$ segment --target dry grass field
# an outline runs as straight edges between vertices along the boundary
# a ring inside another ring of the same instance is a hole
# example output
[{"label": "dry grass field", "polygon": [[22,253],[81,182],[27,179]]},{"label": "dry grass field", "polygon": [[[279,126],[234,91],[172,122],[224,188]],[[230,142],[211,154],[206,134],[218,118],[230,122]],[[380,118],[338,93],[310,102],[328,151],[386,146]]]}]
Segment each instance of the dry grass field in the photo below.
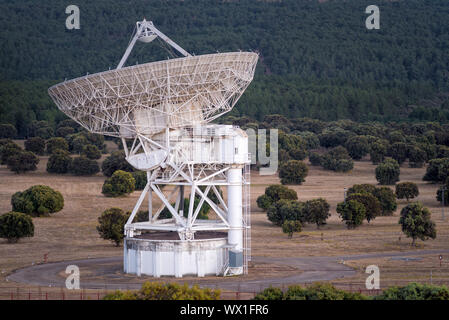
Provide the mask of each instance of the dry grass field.
[{"label": "dry grass field", "polygon": [[[418,199],[431,209],[433,219],[437,226],[437,239],[424,242],[418,241],[418,248],[410,247],[410,240],[402,234],[398,221],[399,211],[407,203],[400,200],[398,209],[393,217],[378,217],[369,224],[365,223],[355,230],[348,230],[336,213],[336,203],[343,201],[344,189],[358,183],[376,183],[374,176],[375,167],[367,160],[355,162],[354,170],[349,173],[337,173],[310,166],[308,176],[302,185],[292,186],[302,201],[319,197],[325,198],[331,205],[332,215],[327,224],[318,231],[314,225],[306,225],[302,232],[290,239],[268,221],[264,212],[257,208],[256,201],[268,185],[280,183],[277,176],[260,176],[257,171],[252,172],[251,180],[252,231],[252,254],[256,256],[287,257],[320,256],[332,256],[382,252],[404,251],[428,249],[449,249],[449,208],[444,222],[441,216],[441,208],[435,197],[437,186],[421,181],[426,169],[410,169],[405,163],[401,168],[401,181],[412,181],[418,184],[420,191]],[[20,287],[24,288],[28,286],[5,281],[6,276],[15,269],[41,262],[48,253],[48,262],[78,259],[118,256],[122,254],[122,248],[117,248],[110,242],[100,239],[96,230],[97,219],[104,210],[111,207],[118,207],[131,211],[140,193],[136,192],[127,197],[117,198],[106,198],[101,193],[101,188],[105,178],[101,173],[91,177],[77,177],[69,175],[48,174],[45,170],[48,157],[41,157],[37,171],[18,175],[10,171],[4,166],[0,166],[0,214],[11,210],[10,199],[13,193],[24,190],[32,185],[45,184],[61,192],[65,200],[64,210],[47,217],[34,218],[35,234],[33,238],[21,239],[17,244],[10,244],[0,238],[0,288]],[[406,280],[429,280],[430,269],[435,268],[435,278],[449,279],[449,256],[445,257],[445,263],[441,269],[436,256],[428,256],[421,260],[405,261],[386,259],[378,259],[351,261],[345,262],[358,270],[357,277],[343,279],[339,283],[360,282],[365,279],[364,268],[369,264],[376,264],[385,269],[382,276],[385,281]],[[292,273],[290,269],[273,266],[273,270],[267,270],[266,266],[256,265],[249,269],[254,275]]]}]

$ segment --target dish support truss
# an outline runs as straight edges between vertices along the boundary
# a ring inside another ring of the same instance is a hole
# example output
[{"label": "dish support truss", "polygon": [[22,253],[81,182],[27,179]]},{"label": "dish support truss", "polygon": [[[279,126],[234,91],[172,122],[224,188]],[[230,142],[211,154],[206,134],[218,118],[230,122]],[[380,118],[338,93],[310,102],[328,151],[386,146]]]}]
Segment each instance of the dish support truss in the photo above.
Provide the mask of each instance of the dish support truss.
[{"label": "dish support truss", "polygon": [[[248,273],[248,263],[251,259],[250,216],[250,156],[247,151],[247,136],[241,129],[227,125],[208,125],[167,131],[156,141],[139,135],[132,141],[122,140],[127,159],[131,164],[139,169],[143,162],[135,162],[136,157],[144,161],[147,173],[147,184],[141,194],[125,226],[125,237],[132,238],[148,231],[173,231],[178,233],[180,240],[187,241],[195,239],[195,231],[228,231],[228,245],[225,250],[227,263],[229,250],[243,252],[243,273]],[[133,222],[141,206],[148,196],[148,221]],[[206,202],[218,219],[207,220],[198,218],[201,209]],[[223,274],[233,274],[232,268],[226,263],[223,267]],[[173,217],[163,219],[159,217],[165,208]],[[153,208],[153,197],[159,198],[162,203],[158,208]],[[185,196],[189,198],[188,212],[183,213]],[[196,209],[194,205],[196,196],[198,199]],[[146,159],[154,159],[150,164]],[[226,199],[221,191],[226,191]]]}]

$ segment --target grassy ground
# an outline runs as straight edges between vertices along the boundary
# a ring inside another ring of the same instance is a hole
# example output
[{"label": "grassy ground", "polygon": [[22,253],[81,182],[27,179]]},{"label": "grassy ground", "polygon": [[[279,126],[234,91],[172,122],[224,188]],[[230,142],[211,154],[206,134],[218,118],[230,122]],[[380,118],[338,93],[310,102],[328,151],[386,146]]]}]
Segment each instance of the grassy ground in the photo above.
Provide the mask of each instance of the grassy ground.
[{"label": "grassy ground", "polygon": [[[110,242],[100,239],[96,230],[97,219],[104,210],[111,207],[118,207],[131,211],[140,193],[136,192],[127,197],[119,198],[106,198],[100,192],[105,178],[101,173],[91,177],[82,177],[48,174],[45,170],[48,157],[43,156],[40,161],[37,171],[18,175],[10,171],[4,166],[0,166],[0,214],[11,210],[10,199],[13,193],[24,190],[32,185],[45,184],[61,192],[65,200],[65,205],[63,210],[49,217],[34,218],[35,237],[20,240],[17,244],[9,244],[4,240],[0,240],[0,288],[19,287],[23,289],[28,286],[6,282],[5,276],[15,269],[41,262],[48,253],[48,262],[86,258],[118,256],[122,254],[122,248],[114,247]],[[378,217],[369,224],[365,223],[356,230],[347,230],[336,213],[336,203],[343,201],[344,189],[358,183],[376,183],[374,176],[375,167],[368,160],[356,162],[353,172],[347,173],[337,173],[310,166],[309,174],[302,186],[290,186],[297,191],[300,201],[322,197],[330,203],[332,215],[327,224],[318,231],[314,225],[306,225],[302,232],[290,239],[267,220],[265,212],[257,208],[256,200],[269,184],[279,183],[278,176],[259,176],[257,171],[252,172],[251,196],[252,214],[252,254],[259,256],[294,257],[307,256],[330,256],[408,250],[416,250],[410,247],[410,240],[403,235],[398,224],[399,212],[406,202],[400,201],[398,211],[391,217]],[[412,181],[418,184],[421,193],[417,199],[430,209],[437,226],[437,239],[424,242],[418,241],[418,249],[449,249],[449,211],[444,222],[441,218],[441,209],[435,197],[438,186],[426,183],[421,180],[426,168],[412,169],[405,164],[401,168],[401,181]],[[366,264],[381,264],[389,272],[385,280],[392,281],[396,279],[428,279],[431,267],[437,257],[429,257],[419,261],[400,261],[384,259],[377,261],[358,261],[350,262],[360,271],[354,279],[345,279],[341,282],[359,282],[367,277],[363,272]],[[270,273],[266,266],[254,266],[249,270],[254,275]],[[274,265],[272,272],[288,274],[291,270],[276,269]],[[440,277],[448,279],[447,269]]]}]

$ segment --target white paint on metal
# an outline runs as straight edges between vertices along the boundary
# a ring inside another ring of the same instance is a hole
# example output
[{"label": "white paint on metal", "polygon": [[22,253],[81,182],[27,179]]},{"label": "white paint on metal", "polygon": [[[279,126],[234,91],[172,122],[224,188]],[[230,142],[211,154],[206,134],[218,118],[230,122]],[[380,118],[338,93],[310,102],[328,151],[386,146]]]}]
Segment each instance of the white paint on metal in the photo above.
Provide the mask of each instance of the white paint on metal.
[{"label": "white paint on metal", "polygon": [[[199,276],[227,273],[227,249],[243,250],[245,255],[245,270],[232,270],[232,275],[247,271],[249,240],[249,205],[246,197],[241,194],[249,188],[249,170],[242,179],[242,169],[249,165],[248,137],[244,131],[235,126],[211,124],[212,120],[230,111],[253,79],[258,54],[250,52],[234,52],[192,56],[156,28],[151,21],[144,20],[137,23],[132,39],[116,69],[81,77],[52,86],[48,91],[58,108],[90,132],[122,138],[127,161],[135,168],[147,172],[147,184],[141,194],[125,226],[124,271],[130,273],[152,275],[156,277],[167,275],[179,277],[190,273]],[[127,67],[123,67],[136,41],[150,42],[159,37],[185,57]],[[148,242],[142,247],[142,240],[134,237],[149,231],[173,231],[179,234],[180,240]],[[218,230],[228,231],[228,240],[195,240],[195,232]],[[133,222],[136,215],[148,195],[148,221]],[[201,208],[208,203],[218,219],[204,220],[198,218]],[[189,193],[190,205],[184,214],[184,190]],[[162,205],[153,213],[153,196],[159,198]],[[173,217],[161,219],[160,215],[166,208]],[[227,200],[218,192],[218,187],[227,190]],[[194,201],[198,197],[199,201],[195,208]],[[212,194],[218,201],[212,201]]]},{"label": "white paint on metal", "polygon": [[242,205],[242,170],[241,166],[236,168],[232,168],[227,171],[228,183],[228,218],[230,229],[228,232],[228,241],[230,245],[234,245],[235,250],[243,250],[243,228]]}]

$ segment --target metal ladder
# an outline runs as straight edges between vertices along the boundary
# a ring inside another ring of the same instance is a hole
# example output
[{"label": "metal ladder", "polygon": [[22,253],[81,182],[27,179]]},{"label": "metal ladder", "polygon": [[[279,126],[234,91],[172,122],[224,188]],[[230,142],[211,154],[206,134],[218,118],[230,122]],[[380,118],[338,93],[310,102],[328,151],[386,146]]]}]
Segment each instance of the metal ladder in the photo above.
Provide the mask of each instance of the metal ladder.
[{"label": "metal ladder", "polygon": [[251,261],[251,219],[250,196],[250,164],[245,164],[243,171],[243,184],[244,182],[243,189],[243,197],[242,201],[243,209],[244,243],[244,274],[248,274],[248,262]]}]

